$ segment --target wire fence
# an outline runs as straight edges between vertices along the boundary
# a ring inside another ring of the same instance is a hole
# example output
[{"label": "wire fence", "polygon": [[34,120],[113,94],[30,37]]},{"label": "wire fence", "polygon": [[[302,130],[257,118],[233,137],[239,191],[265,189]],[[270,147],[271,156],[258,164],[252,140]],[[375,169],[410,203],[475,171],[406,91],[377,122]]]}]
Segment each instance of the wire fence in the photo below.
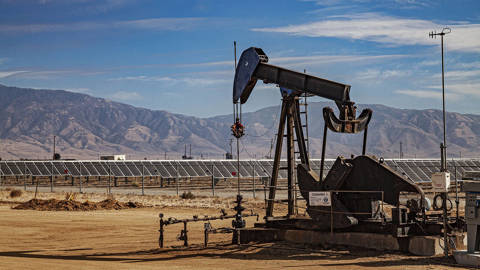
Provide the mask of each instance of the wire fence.
[{"label": "wire fence", "polygon": [[[197,190],[207,195],[216,195],[220,192],[229,193],[235,192],[238,184],[236,180],[237,173],[240,173],[240,190],[248,192],[254,197],[258,197],[259,193],[266,193],[273,168],[273,160],[242,160],[238,169],[235,161],[227,160],[219,161],[189,160],[187,161],[0,161],[0,185],[22,186],[26,189],[33,187],[50,188],[50,191],[67,189],[82,192],[91,189],[104,189],[107,193],[118,192],[131,192],[139,194],[155,194],[163,190],[170,194],[180,195],[184,192]],[[429,184],[431,175],[440,170],[440,164],[438,160],[385,160],[385,164],[406,178],[420,184]],[[459,161],[449,161],[447,165],[453,181],[461,179],[464,171],[480,171],[480,162],[476,160],[461,160]],[[279,170],[279,175],[277,189],[282,193],[287,187],[287,170]],[[325,177],[335,160],[327,160],[325,165],[324,176]],[[312,169],[318,172],[320,168],[319,160],[312,160],[311,165]],[[282,161],[280,168],[286,167],[286,161]]]}]

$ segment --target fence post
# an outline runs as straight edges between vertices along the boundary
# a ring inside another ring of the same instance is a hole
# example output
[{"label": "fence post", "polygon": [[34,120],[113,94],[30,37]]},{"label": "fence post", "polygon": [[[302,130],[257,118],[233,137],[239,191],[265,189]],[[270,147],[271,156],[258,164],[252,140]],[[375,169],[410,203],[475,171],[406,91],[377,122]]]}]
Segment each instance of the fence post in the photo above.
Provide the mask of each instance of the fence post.
[{"label": "fence post", "polygon": [[178,172],[179,167],[178,164],[176,164],[176,175],[177,173],[176,178],[176,192],[178,198],[179,195],[179,171]]},{"label": "fence post", "polygon": [[111,194],[111,164],[109,161],[108,165],[109,170],[108,174],[109,172],[108,181],[108,194]]},{"label": "fence post", "polygon": [[256,198],[255,189],[256,188],[255,183],[255,165],[253,162],[253,196],[254,200]]},{"label": "fence post", "polygon": [[144,193],[144,166],[142,162],[142,196],[146,195]]},{"label": "fence post", "polygon": [[53,172],[53,163],[52,161],[51,171],[50,182],[51,192],[53,192],[53,184],[54,186],[53,179],[54,181],[53,177],[54,179]]},{"label": "fence post", "polygon": [[27,189],[26,184],[27,170],[26,162],[24,162],[25,169],[25,173],[23,179],[24,177],[24,189],[26,192]]},{"label": "fence post", "polygon": [[82,176],[82,171],[81,167],[82,169],[82,165],[80,162],[80,170],[79,185],[79,192],[82,193],[82,181],[83,175]]},{"label": "fence post", "polygon": [[215,195],[215,187],[214,172],[214,166],[212,162],[211,169],[211,173],[212,189],[212,193],[214,197]]}]

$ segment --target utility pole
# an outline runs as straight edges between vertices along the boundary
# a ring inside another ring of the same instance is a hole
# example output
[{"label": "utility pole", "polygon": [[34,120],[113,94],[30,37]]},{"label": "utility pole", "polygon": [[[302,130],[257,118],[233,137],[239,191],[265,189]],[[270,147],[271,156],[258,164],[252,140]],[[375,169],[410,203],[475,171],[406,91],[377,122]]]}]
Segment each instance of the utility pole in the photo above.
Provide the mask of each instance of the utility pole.
[{"label": "utility pole", "polygon": [[403,159],[404,155],[403,157],[402,143],[400,140],[400,152],[399,153],[400,159]]},{"label": "utility pole", "polygon": [[52,160],[55,160],[55,153],[56,149],[55,151],[56,141],[56,137],[54,134],[53,139],[53,153]]},{"label": "utility pole", "polygon": [[442,104],[443,110],[442,108],[443,114],[443,142],[442,155],[444,159],[444,163],[441,164],[442,170],[442,171],[446,171],[446,150],[447,146],[446,141],[446,121],[445,100],[445,94],[444,73],[444,43],[443,39],[445,35],[451,33],[451,29],[447,27],[446,27],[442,29],[442,31],[438,33],[435,31],[430,32],[429,35],[432,38],[436,38],[436,36],[440,36],[441,38],[441,52],[442,74]]},{"label": "utility pole", "polygon": [[[445,35],[451,33],[451,29],[445,26],[439,34],[435,31],[430,32],[429,35],[432,38],[436,38],[436,36],[441,36],[441,43],[442,77],[442,94],[443,128],[443,143],[440,144],[441,152],[441,172],[447,173],[447,163],[446,158],[447,160],[446,150],[447,146],[446,141],[446,117],[445,104],[444,69],[444,44],[443,39]],[[448,257],[447,220],[447,208],[446,203],[448,196],[448,192],[442,192],[442,199],[443,217],[444,229],[443,227],[444,235],[444,253],[445,257]]]}]

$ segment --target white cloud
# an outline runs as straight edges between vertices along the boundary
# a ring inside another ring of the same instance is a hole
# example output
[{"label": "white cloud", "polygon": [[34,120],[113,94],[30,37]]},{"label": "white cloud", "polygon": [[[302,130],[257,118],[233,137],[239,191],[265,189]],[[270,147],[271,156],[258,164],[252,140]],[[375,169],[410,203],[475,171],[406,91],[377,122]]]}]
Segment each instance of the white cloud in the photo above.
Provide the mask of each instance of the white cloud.
[{"label": "white cloud", "polygon": [[189,29],[198,26],[199,23],[206,20],[203,18],[152,18],[148,19],[132,20],[107,22],[81,22],[66,24],[36,24],[14,25],[8,25],[6,24],[0,25],[0,32],[10,32],[14,33],[25,32],[52,32],[63,31],[67,32],[78,31],[89,31],[93,30],[118,28],[123,29],[144,29],[162,31],[177,31]]},{"label": "white cloud", "polygon": [[29,71],[0,71],[0,78],[6,78],[12,76],[16,76],[14,75],[21,74]]},{"label": "white cloud", "polygon": [[[395,93],[405,95],[411,96],[419,98],[438,99],[442,99],[442,93],[441,91],[421,90],[396,90]],[[459,95],[458,95],[454,93],[445,93],[446,98],[450,99],[455,100],[459,99]]]},{"label": "white cloud", "polygon": [[137,92],[123,91],[119,91],[111,95],[112,100],[113,99],[125,101],[137,100],[141,100],[143,97]]},{"label": "white cloud", "polygon": [[[445,79],[462,80],[469,78],[480,78],[480,69],[476,69],[478,70],[454,70],[445,72],[444,77],[445,75]],[[441,73],[437,74],[436,73],[435,77],[441,77]]]},{"label": "white cloud", "polygon": [[[427,36],[429,32],[436,29],[439,30],[445,26],[426,20],[402,18],[382,15],[375,13],[361,13],[363,14],[329,17],[328,19],[304,24],[265,28],[253,28],[252,31],[264,32],[283,33],[299,36],[316,37],[332,37],[359,40],[365,40],[379,43],[393,45],[437,45],[441,42],[432,39]],[[458,24],[456,25],[451,25],[452,33],[446,36],[447,42],[446,42],[448,50],[455,50],[473,52],[480,52],[480,24]]]},{"label": "white cloud", "polygon": [[437,66],[441,65],[441,61],[437,60],[427,60],[423,61],[417,64],[420,66]]},{"label": "white cloud", "polygon": [[480,61],[473,61],[475,62],[471,62],[467,63],[463,62],[455,64],[455,67],[460,68],[475,68],[480,69]]},{"label": "white cloud", "polygon": [[186,84],[190,86],[205,86],[218,84],[223,83],[231,82],[231,80],[223,79],[208,78],[192,77],[179,77],[157,76],[150,76],[141,75],[137,76],[130,76],[113,78],[109,80],[116,81],[121,81],[125,80],[130,81],[158,82],[164,83],[172,85],[177,84]]},{"label": "white cloud", "polygon": [[473,83],[465,82],[464,83],[446,84],[445,88],[449,91],[452,91],[456,93],[461,94],[465,97],[468,98],[473,96],[478,97],[480,97],[480,82]]},{"label": "white cloud", "polygon": [[408,70],[386,70],[372,69],[368,69],[368,70],[356,73],[356,78],[362,80],[363,80],[386,79],[396,77],[404,77],[409,76],[413,73],[412,72]]},{"label": "white cloud", "polygon": [[341,63],[342,62],[361,62],[379,60],[389,59],[396,58],[409,57],[406,55],[315,55],[311,56],[307,56],[285,57],[272,58],[269,62],[273,64],[287,64],[290,66],[302,66],[316,64]]},{"label": "white cloud", "polygon": [[0,71],[0,78],[11,77],[17,77],[29,79],[49,79],[58,78],[59,76],[72,75],[87,76],[96,75],[105,73],[101,71],[85,70],[13,70],[11,71]]}]

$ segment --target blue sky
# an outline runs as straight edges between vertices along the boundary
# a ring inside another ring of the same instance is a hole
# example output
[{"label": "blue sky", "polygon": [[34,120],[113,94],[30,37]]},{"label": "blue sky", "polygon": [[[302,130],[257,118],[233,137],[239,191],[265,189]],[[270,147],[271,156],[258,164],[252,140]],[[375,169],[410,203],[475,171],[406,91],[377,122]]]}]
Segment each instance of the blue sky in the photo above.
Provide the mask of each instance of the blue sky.
[{"label": "blue sky", "polygon": [[[233,41],[236,40],[238,53],[251,46],[261,47],[270,58],[270,63],[301,71],[305,68],[310,74],[352,85],[351,98],[358,103],[376,103],[402,108],[441,108],[441,69],[440,39],[430,39],[427,34],[433,30],[441,31],[446,25],[453,31],[445,37],[446,81],[447,110],[480,114],[480,1],[432,1],[400,0],[371,1],[367,0],[347,1],[338,0],[298,1],[235,1],[207,0],[203,1],[67,0],[0,0],[0,84],[45,89],[62,89],[84,93],[141,107],[203,117],[231,113],[231,96],[233,80]],[[250,111],[280,103],[280,93],[275,87],[259,83],[243,111]]]}]

